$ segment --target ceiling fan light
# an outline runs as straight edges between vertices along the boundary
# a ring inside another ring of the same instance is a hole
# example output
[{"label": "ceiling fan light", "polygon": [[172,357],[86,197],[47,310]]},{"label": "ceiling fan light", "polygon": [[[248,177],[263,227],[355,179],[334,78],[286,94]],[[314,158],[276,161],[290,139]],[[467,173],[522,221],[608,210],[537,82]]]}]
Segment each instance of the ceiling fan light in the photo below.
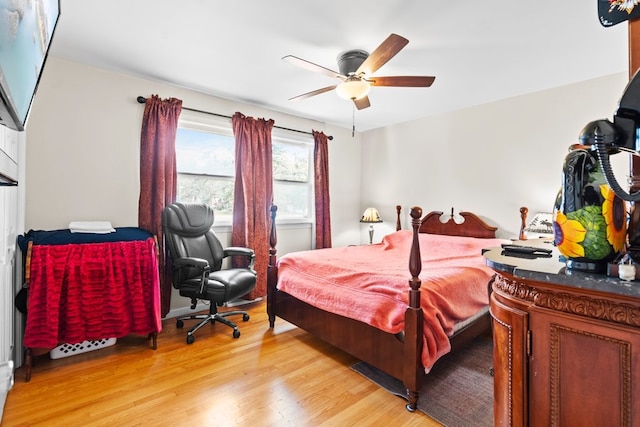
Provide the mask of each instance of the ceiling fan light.
[{"label": "ceiling fan light", "polygon": [[337,86],[335,90],[338,96],[346,100],[350,100],[363,98],[369,93],[370,87],[369,83],[367,81],[360,79],[355,80],[347,80]]}]

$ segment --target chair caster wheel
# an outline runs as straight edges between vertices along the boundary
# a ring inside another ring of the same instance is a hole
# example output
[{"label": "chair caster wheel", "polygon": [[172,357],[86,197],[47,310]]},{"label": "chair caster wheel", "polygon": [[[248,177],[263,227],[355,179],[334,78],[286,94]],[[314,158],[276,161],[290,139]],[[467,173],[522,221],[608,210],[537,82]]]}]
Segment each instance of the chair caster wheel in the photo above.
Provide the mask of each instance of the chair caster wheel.
[{"label": "chair caster wheel", "polygon": [[184,324],[185,323],[181,320],[177,320],[176,322],[176,326],[178,329],[183,328]]},{"label": "chair caster wheel", "polygon": [[240,331],[238,330],[234,330],[233,333],[233,338],[237,338],[236,339],[240,337]]},{"label": "chair caster wheel", "polygon": [[243,314],[243,321],[246,322],[250,319],[250,316],[247,314]]},{"label": "chair caster wheel", "polygon": [[186,343],[189,344],[193,344],[195,340],[195,337],[192,335],[187,335],[186,339]]}]

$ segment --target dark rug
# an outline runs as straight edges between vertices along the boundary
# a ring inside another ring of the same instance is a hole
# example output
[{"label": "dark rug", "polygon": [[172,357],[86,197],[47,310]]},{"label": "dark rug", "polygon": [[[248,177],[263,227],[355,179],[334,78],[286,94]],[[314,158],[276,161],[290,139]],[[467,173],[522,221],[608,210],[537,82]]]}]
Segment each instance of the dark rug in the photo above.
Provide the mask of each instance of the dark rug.
[{"label": "dark rug", "polygon": [[[493,363],[492,356],[492,338],[482,336],[476,339],[466,347],[441,358],[424,378],[418,401],[419,410],[447,427],[493,426],[493,380],[491,373]],[[405,389],[401,381],[364,362],[357,362],[351,368],[395,395],[405,398]]]}]

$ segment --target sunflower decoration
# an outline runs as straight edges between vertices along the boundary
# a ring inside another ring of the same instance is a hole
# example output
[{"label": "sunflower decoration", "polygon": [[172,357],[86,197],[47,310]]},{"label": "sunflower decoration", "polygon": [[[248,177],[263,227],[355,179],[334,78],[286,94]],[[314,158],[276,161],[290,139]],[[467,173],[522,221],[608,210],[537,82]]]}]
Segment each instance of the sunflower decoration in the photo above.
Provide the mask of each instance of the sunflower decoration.
[{"label": "sunflower decoration", "polygon": [[640,0],[598,0],[597,5],[598,18],[600,22],[604,27],[608,27],[640,17],[640,7],[636,7],[640,2]]},{"label": "sunflower decoration", "polygon": [[557,211],[554,226],[554,241],[560,252],[565,256],[571,258],[585,258],[593,260],[602,260],[612,254],[621,252],[624,248],[626,236],[626,210],[623,200],[616,196],[612,189],[607,185],[600,185],[599,189],[602,196],[602,204],[589,205],[575,211],[565,213]]},{"label": "sunflower decoration", "polygon": [[584,257],[584,247],[580,244],[584,241],[586,232],[585,228],[578,221],[569,219],[564,213],[557,211],[554,223],[554,244],[563,255],[572,258]]},{"label": "sunflower decoration", "polygon": [[612,245],[614,252],[621,252],[625,247],[627,226],[626,219],[626,206],[623,200],[615,195],[614,191],[607,185],[601,185],[601,193],[604,199],[602,206],[602,214],[607,225],[606,230],[607,241]]},{"label": "sunflower decoration", "polygon": [[639,0],[609,0],[609,4],[610,6],[609,11],[616,9],[620,11],[626,11],[629,15],[633,10],[640,2]]}]

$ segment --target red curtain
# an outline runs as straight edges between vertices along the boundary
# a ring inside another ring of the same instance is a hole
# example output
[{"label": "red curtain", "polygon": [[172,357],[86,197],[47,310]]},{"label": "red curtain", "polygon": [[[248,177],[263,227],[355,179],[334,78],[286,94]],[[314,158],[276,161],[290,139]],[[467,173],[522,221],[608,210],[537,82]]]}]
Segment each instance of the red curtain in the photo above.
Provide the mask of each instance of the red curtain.
[{"label": "red curtain", "polygon": [[179,116],[182,109],[182,101],[174,98],[163,100],[154,94],[146,100],[142,123],[140,150],[140,185],[138,226],[157,236],[158,240],[160,257],[159,261],[161,296],[161,316],[166,316],[170,309],[171,295],[171,273],[166,261],[161,221],[161,214],[164,207],[176,201],[177,177],[175,153],[175,141]]},{"label": "red curtain", "polygon": [[242,246],[252,248],[256,253],[255,268],[257,275],[257,283],[255,288],[246,298],[253,299],[265,296],[267,287],[267,271],[269,252],[269,239],[270,209],[273,202],[272,161],[272,143],[271,132],[274,124],[274,120],[255,119],[236,112],[231,119],[236,143],[235,156],[235,182],[232,233],[232,246]]},{"label": "red curtain", "polygon": [[314,140],[314,177],[315,199],[315,216],[316,227],[315,231],[316,247],[318,249],[331,247],[330,203],[329,193],[328,144],[328,137],[322,132],[314,131],[312,132]]}]

